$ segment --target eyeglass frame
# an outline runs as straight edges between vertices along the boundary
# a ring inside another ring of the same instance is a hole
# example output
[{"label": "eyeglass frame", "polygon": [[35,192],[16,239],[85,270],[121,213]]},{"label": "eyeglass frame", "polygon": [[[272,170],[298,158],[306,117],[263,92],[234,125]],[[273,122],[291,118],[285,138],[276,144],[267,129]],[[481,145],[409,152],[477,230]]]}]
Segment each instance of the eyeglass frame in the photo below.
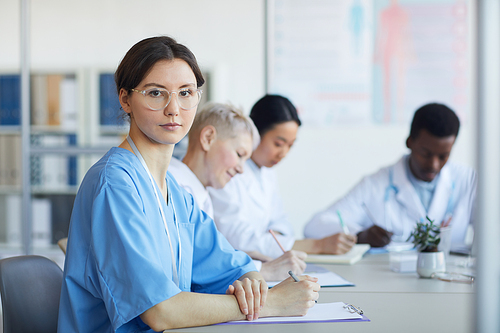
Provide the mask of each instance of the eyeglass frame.
[{"label": "eyeglass frame", "polygon": [[[151,110],[155,111],[159,111],[165,109],[169,104],[172,98],[172,94],[176,94],[177,101],[179,105],[180,108],[186,111],[192,110],[198,106],[201,100],[201,96],[204,90],[196,88],[194,92],[199,93],[199,99],[196,105],[188,109],[185,108],[180,105],[178,98],[178,93],[181,91],[186,90],[186,88],[184,88],[174,91],[170,91],[166,89],[162,88],[152,88],[145,90],[140,90],[132,88],[131,87],[131,91],[139,93],[143,95],[145,103]],[[162,107],[158,109],[154,109],[147,103],[146,98],[146,92],[157,89],[156,90],[166,91],[168,94],[169,98],[165,106]]]}]

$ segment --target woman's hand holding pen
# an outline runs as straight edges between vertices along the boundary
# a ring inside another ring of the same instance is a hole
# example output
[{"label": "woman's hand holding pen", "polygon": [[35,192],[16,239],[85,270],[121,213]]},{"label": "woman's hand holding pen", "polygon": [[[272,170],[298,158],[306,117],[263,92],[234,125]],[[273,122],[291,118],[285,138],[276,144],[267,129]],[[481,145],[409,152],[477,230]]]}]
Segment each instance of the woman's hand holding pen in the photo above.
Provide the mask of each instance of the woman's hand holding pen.
[{"label": "woman's hand holding pen", "polygon": [[320,285],[316,283],[318,279],[316,278],[305,275],[306,276],[299,276],[299,282],[295,282],[291,276],[269,290],[267,301],[261,313],[262,317],[273,316],[300,316],[305,315],[310,308],[314,305],[319,296]]},{"label": "woman's hand holding pen", "polygon": [[349,251],[356,243],[357,239],[356,235],[342,233],[338,233],[331,236],[329,236],[319,240],[321,244],[320,246],[322,249],[320,253],[327,254],[343,254]]},{"label": "woman's hand holding pen", "polygon": [[239,305],[241,312],[246,315],[247,320],[254,320],[259,318],[260,311],[264,306],[266,302],[268,292],[268,288],[267,284],[260,274],[256,272],[249,272],[241,277],[241,278],[228,287],[226,294],[235,296]]},{"label": "woman's hand holding pen", "polygon": [[290,270],[294,272],[295,274],[300,275],[305,271],[306,265],[305,261],[307,254],[301,251],[292,250],[286,252],[281,256],[273,260],[267,262],[263,262],[262,267],[260,271],[261,275],[268,281],[277,281],[285,279],[289,276],[287,272]]},{"label": "woman's hand holding pen", "polygon": [[369,244],[373,247],[382,247],[390,243],[393,233],[386,230],[374,224],[373,226],[365,230],[360,232],[357,234],[358,238],[358,243],[362,243]]}]

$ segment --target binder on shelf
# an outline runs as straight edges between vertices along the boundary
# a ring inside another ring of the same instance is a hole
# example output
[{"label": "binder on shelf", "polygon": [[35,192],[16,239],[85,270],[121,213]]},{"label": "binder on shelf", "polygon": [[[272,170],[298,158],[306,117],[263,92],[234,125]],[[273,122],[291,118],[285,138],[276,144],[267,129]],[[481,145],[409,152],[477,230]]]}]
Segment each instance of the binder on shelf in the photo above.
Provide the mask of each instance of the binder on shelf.
[{"label": "binder on shelf", "polygon": [[20,125],[20,76],[18,75],[0,75],[0,125]]},{"label": "binder on shelf", "polygon": [[8,185],[21,186],[21,182],[22,158],[22,154],[21,135],[19,134],[7,135],[8,142],[7,143],[8,169],[7,179]]},{"label": "binder on shelf", "polygon": [[57,194],[45,196],[51,200],[51,233],[52,237],[51,242],[52,244],[56,244],[60,239],[68,236],[69,224],[73,208],[74,202],[76,195]]},{"label": "binder on shelf", "polygon": [[114,74],[106,73],[101,73],[99,77],[99,83],[100,125],[107,126],[122,126],[125,122],[121,117],[121,112],[120,110],[121,106],[119,102],[115,84],[114,79]]},{"label": "binder on shelf", "polygon": [[46,75],[31,75],[31,125],[43,126],[48,124],[48,108],[47,85],[47,79]]},{"label": "binder on shelf", "polygon": [[77,128],[77,119],[78,115],[77,108],[77,86],[76,77],[73,75],[67,75],[63,77],[60,83],[60,121],[62,129],[69,131],[75,131]]},{"label": "binder on shelf", "polygon": [[[77,184],[77,156],[68,156],[67,159],[68,159],[67,163],[68,167],[68,179],[67,184],[70,186],[76,186]],[[68,136],[67,134],[68,145],[71,146],[76,146],[77,144],[77,138],[76,134],[69,134]]]},{"label": "binder on shelf", "polygon": [[[41,186],[42,184],[42,173],[41,160],[42,156],[40,155],[31,155],[30,160],[30,181],[32,186]],[[30,142],[31,146],[40,146],[41,144],[41,135],[31,135],[30,138]]]},{"label": "binder on shelf", "polygon": [[43,74],[35,74],[31,76],[31,121],[32,125],[43,126],[55,126],[67,131],[76,131],[77,127],[77,83],[75,75]]},{"label": "binder on shelf", "polygon": [[46,247],[50,245],[52,240],[51,229],[51,223],[52,219],[51,214],[51,203],[50,199],[46,198],[32,198],[32,238],[34,246]]},{"label": "binder on shelf", "polygon": [[22,199],[20,195],[9,195],[0,195],[0,242],[9,244],[14,245],[21,245],[21,225],[22,227],[21,207]]},{"label": "binder on shelf", "polygon": [[[67,183],[67,172],[66,163],[67,157],[63,155],[49,154],[43,154],[41,157],[42,186],[46,189],[57,189],[64,188]],[[46,147],[61,146],[65,146],[65,136],[55,135],[44,135],[42,138],[42,145]]]},{"label": "binder on shelf", "polygon": [[6,135],[0,134],[0,185],[7,185],[7,168],[8,168],[7,164],[9,157],[8,153],[7,152],[7,143]]},{"label": "binder on shelf", "polygon": [[48,120],[47,125],[52,126],[60,126],[60,87],[62,79],[62,75],[47,75],[47,86]]},{"label": "binder on shelf", "polygon": [[21,163],[22,155],[21,138],[20,134],[0,134],[0,185],[15,186],[21,186]]},{"label": "binder on shelf", "polygon": [[[40,154],[32,155],[30,160],[31,176],[32,185],[37,186],[42,190],[64,190],[71,186],[77,186],[77,157],[58,154],[50,154]],[[31,143],[33,146],[56,147],[75,146],[77,141],[75,134],[37,134],[31,136]]]}]

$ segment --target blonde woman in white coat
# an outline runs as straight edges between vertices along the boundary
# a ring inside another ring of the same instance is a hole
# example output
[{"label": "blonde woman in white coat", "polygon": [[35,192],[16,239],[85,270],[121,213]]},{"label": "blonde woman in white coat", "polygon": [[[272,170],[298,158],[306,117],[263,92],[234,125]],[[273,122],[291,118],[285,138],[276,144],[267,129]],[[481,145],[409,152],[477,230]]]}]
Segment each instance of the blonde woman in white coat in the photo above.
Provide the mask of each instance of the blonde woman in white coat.
[{"label": "blonde woman in white coat", "polygon": [[[203,211],[212,218],[214,217],[212,202],[208,192],[207,188],[221,189],[235,176],[243,173],[245,161],[251,156],[253,149],[259,142],[259,135],[251,119],[245,116],[240,110],[229,104],[215,103],[207,103],[197,114],[189,134],[189,142],[186,154],[182,160],[172,159],[169,170],[180,185],[190,193]],[[254,261],[255,265],[266,281],[276,281],[286,279],[290,270],[299,275],[304,272],[306,265],[304,261],[307,253],[292,250],[281,254],[275,259],[262,255],[255,251],[246,251]]]}]

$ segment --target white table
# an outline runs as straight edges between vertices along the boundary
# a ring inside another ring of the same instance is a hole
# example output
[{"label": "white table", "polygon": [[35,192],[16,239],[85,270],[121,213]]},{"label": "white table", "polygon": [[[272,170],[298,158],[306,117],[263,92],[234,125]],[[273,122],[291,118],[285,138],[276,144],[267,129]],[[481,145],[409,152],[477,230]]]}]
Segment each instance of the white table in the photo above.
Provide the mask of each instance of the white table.
[{"label": "white table", "polygon": [[[356,333],[361,332],[380,333],[403,332],[407,333],[438,332],[450,332],[455,333],[472,332],[473,311],[472,306],[474,289],[473,285],[420,278],[416,273],[394,273],[389,268],[389,254],[367,254],[361,261],[352,266],[338,265],[322,265],[354,283],[356,287],[321,288],[319,302],[332,302],[341,301],[361,307],[371,322],[334,323],[236,325],[220,325],[174,330],[178,332],[236,332],[240,333],[253,332],[276,332],[280,333],[309,332],[319,333],[324,332],[343,332]],[[447,270],[469,273],[468,269],[453,266],[449,266]]]}]

